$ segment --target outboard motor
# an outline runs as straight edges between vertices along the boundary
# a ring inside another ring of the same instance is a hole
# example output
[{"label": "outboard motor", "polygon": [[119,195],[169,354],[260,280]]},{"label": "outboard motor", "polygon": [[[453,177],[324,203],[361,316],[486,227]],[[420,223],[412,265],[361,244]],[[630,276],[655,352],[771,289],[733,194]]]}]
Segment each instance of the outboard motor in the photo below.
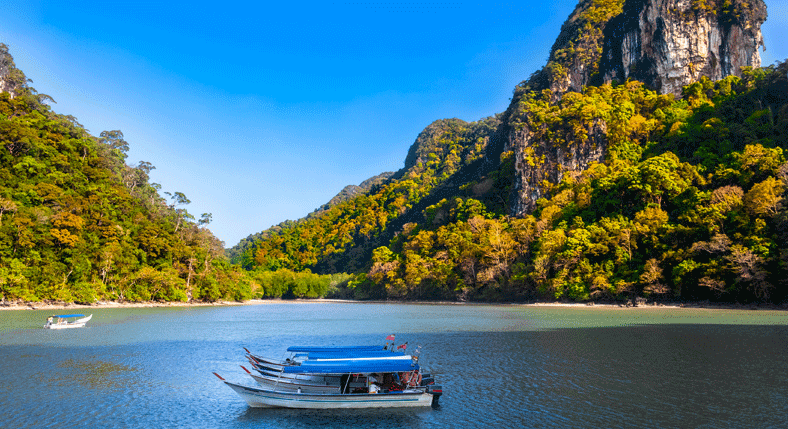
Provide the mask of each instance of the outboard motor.
[{"label": "outboard motor", "polygon": [[442,386],[440,385],[430,384],[432,385],[427,386],[426,392],[433,394],[432,405],[433,406],[439,405],[438,404],[439,399],[442,394]]}]

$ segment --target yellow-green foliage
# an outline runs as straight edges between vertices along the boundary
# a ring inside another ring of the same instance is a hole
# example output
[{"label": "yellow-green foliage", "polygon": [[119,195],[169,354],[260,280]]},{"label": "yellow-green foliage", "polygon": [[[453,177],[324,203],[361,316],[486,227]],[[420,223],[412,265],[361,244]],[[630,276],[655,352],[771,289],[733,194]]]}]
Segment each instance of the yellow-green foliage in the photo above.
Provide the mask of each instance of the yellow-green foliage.
[{"label": "yellow-green foliage", "polygon": [[[170,204],[158,195],[158,185],[148,183],[148,172],[154,167],[145,161],[134,167],[125,164],[127,145],[119,131],[104,132],[98,137],[91,136],[71,117],[54,114],[42,100],[48,99],[25,85],[22,78],[13,100],[8,93],[0,93],[0,300],[54,300],[92,303],[98,300],[148,300],[181,301],[191,298],[208,300],[249,298],[250,294],[229,267],[223,255],[222,243],[202,226],[209,215],[198,223],[183,207],[189,200],[176,191]],[[21,73],[11,65],[13,73]]]},{"label": "yellow-green foliage", "polygon": [[530,93],[519,100],[519,113],[513,120],[515,124],[520,123],[526,124],[533,133],[532,141],[541,141],[555,146],[566,147],[571,144],[584,143],[588,140],[588,132],[596,124],[603,124],[607,130],[606,135],[612,159],[638,157],[640,149],[652,133],[664,127],[665,115],[664,109],[675,104],[671,96],[661,95],[647,89],[639,82],[632,81],[623,85],[613,86],[609,84],[596,87],[587,87],[584,93],[568,92],[557,102],[552,102],[552,92],[545,90],[538,94]]},{"label": "yellow-green foliage", "polygon": [[281,269],[276,271],[257,270],[249,274],[250,281],[254,297],[259,298],[320,298],[334,293],[339,285],[346,284],[352,277],[347,274],[321,275],[312,273],[308,270],[297,272],[286,269]]},{"label": "yellow-green foliage", "polygon": [[692,0],[690,10],[693,13],[699,15],[709,15],[716,16],[722,23],[737,23],[744,24],[745,26],[749,25],[756,12],[756,4],[760,0]]},{"label": "yellow-green foliage", "polygon": [[[788,171],[783,152],[788,145],[788,64],[763,69],[745,71],[742,78],[730,77],[714,83],[705,78],[684,88],[682,99],[656,94],[637,82],[586,88],[582,93],[568,93],[556,101],[550,91],[532,92],[522,89],[505,130],[528,129],[531,144],[516,155],[513,148],[498,154],[499,168],[464,184],[456,175],[479,140],[490,141],[495,129],[489,126],[481,135],[479,125],[448,121],[430,129],[430,136],[412,156],[412,167],[398,178],[310,220],[295,224],[259,244],[251,259],[265,269],[326,266],[325,271],[344,269],[348,266],[330,267],[333,256],[344,254],[354,265],[355,278],[338,287],[337,296],[364,298],[477,300],[500,301],[532,299],[587,300],[621,300],[635,297],[730,300],[784,300],[787,296],[788,215],[784,207]],[[564,150],[589,143],[592,131],[607,147],[605,161],[592,163],[583,171],[562,171],[562,181],[548,184],[535,212],[520,219],[505,216],[515,159],[524,160],[532,169],[545,168],[547,151],[557,148]]]},{"label": "yellow-green foliage", "polygon": [[[272,270],[283,268],[298,270],[315,266],[332,258],[337,259],[361,243],[367,244],[362,254],[348,256],[358,269],[365,263],[381,234],[385,232],[391,223],[408,212],[435,188],[451,177],[461,168],[482,156],[485,144],[498,122],[495,117],[472,123],[467,123],[456,119],[437,121],[422,133],[413,152],[414,156],[413,165],[398,178],[382,185],[369,194],[360,196],[331,208],[318,216],[295,223],[259,242],[248,249],[244,256],[244,265]],[[347,265],[332,270],[348,270]]]},{"label": "yellow-green foliage", "polygon": [[[378,256],[365,282],[392,297],[494,300],[533,298],[569,300],[622,299],[637,296],[696,299],[783,299],[788,293],[786,270],[779,262],[788,252],[785,233],[788,219],[784,206],[788,168],[782,150],[788,143],[785,131],[788,92],[775,99],[773,89],[788,87],[785,76],[788,66],[783,64],[773,69],[717,82],[703,80],[685,88],[683,100],[658,95],[634,81],[618,86],[588,87],[584,93],[570,93],[554,103],[549,92],[525,94],[521,102],[522,120],[539,140],[562,147],[584,144],[593,123],[604,124],[609,147],[606,162],[593,164],[581,174],[568,174],[551,191],[552,198],[539,201],[537,213],[522,219],[494,216],[480,210],[472,216],[457,216],[458,208],[475,205],[471,199],[446,199],[425,211],[426,224],[413,227],[386,247],[376,250]],[[521,156],[534,167],[539,163],[532,145]]]},{"label": "yellow-green foliage", "polygon": [[587,0],[579,4],[562,29],[560,39],[564,45],[555,45],[546,67],[553,81],[559,80],[566,76],[567,70],[572,68],[574,64],[584,64],[591,75],[598,71],[599,62],[602,52],[602,45],[604,25],[612,18],[620,14],[623,10],[624,0]]}]

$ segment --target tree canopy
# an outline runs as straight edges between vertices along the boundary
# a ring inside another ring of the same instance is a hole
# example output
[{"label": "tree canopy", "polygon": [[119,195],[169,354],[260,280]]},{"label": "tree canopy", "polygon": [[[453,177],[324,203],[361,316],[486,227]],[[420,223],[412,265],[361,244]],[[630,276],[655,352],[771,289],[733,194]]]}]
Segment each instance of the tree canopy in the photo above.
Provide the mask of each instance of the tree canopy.
[{"label": "tree canopy", "polygon": [[156,167],[142,160],[136,167],[126,164],[129,144],[119,130],[101,132],[98,137],[92,136],[72,117],[55,114],[37,93],[10,61],[11,75],[17,76],[14,94],[0,92],[0,299],[33,301],[50,300],[90,303],[100,300],[140,301],[145,300],[177,301],[190,300],[244,299],[252,296],[250,284],[239,280],[242,273],[230,266],[224,255],[223,244],[206,227],[212,216],[206,212],[197,224],[185,208],[190,201],[182,192],[173,192],[171,205],[158,194],[160,186],[149,182],[149,173]]},{"label": "tree canopy", "polygon": [[[436,121],[420,135],[406,160],[406,168],[378,188],[326,211],[321,217],[294,223],[251,246],[245,254],[246,267],[269,270],[310,268],[326,273],[349,267],[358,274],[339,293],[362,298],[510,301],[527,299],[590,300],[621,300],[634,298],[782,302],[788,293],[788,264],[786,196],[788,173],[784,152],[788,144],[788,64],[782,63],[763,69],[745,69],[742,78],[732,76],[714,83],[706,78],[685,87],[682,98],[658,94],[635,81],[588,87],[556,97],[548,90],[522,93],[508,125],[514,129],[525,122],[536,140],[557,148],[570,148],[584,143],[592,133],[604,133],[606,157],[578,171],[560,171],[533,213],[517,218],[508,216],[507,196],[511,187],[513,152],[491,151],[503,125],[498,117],[470,124],[456,120]],[[522,157],[532,169],[548,168],[528,146]],[[481,158],[490,165],[495,154],[494,169],[463,169]],[[336,254],[348,255],[344,267],[329,263]]]}]

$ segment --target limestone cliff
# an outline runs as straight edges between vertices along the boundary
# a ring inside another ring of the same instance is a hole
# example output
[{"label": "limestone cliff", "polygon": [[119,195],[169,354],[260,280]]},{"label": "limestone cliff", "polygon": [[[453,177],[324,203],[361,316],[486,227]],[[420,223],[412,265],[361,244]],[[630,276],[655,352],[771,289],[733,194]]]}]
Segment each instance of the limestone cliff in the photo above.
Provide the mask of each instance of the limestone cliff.
[{"label": "limestone cliff", "polygon": [[740,75],[743,66],[760,66],[759,48],[764,42],[759,28],[766,18],[766,7],[763,0],[595,0],[581,0],[562,28],[546,66],[519,85],[504,118],[505,150],[513,152],[515,157],[515,176],[510,205],[511,215],[521,216],[534,210],[537,199],[546,194],[551,183],[557,183],[566,174],[576,174],[586,169],[591,162],[604,160],[607,152],[607,126],[601,120],[581,131],[590,137],[581,143],[571,135],[579,130],[569,130],[564,139],[568,144],[556,145],[542,138],[529,116],[526,99],[547,90],[553,102],[558,102],[565,93],[582,91],[583,86],[635,79],[660,93],[680,96],[682,86],[698,80],[702,76],[715,80],[731,75]]},{"label": "limestone cliff", "polygon": [[4,44],[0,42],[0,93],[4,92],[8,92],[12,98],[17,94],[18,90],[24,87],[27,81],[23,73],[17,69],[14,63],[13,58],[8,51],[8,47]]},{"label": "limestone cliff", "polygon": [[550,57],[546,66],[532,77],[527,84],[531,88],[538,90],[548,88],[556,95],[569,91],[579,91],[597,77],[599,73],[600,60],[603,49],[604,31],[608,23],[612,18],[621,14],[625,0],[581,0],[563,25],[559,34],[551,50]]},{"label": "limestone cliff", "polygon": [[760,27],[766,19],[766,7],[762,0],[748,1],[729,1],[724,5],[722,1],[676,0],[629,0],[625,6],[623,13],[611,20],[606,27],[600,71],[605,81],[633,79],[641,81],[662,93],[672,93],[679,96],[683,86],[697,80],[702,76],[718,80],[730,75],[740,76],[740,69],[745,66],[760,67],[759,47],[764,46]]}]

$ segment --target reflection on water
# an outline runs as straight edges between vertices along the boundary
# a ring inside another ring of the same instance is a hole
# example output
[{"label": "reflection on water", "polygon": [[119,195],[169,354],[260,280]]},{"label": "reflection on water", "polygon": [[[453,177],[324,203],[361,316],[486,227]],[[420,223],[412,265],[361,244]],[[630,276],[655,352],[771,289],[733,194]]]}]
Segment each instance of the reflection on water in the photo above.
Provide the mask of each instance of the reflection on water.
[{"label": "reflection on water", "polygon": [[130,378],[125,372],[134,371],[136,369],[120,364],[95,360],[95,357],[90,357],[85,360],[78,360],[71,358],[63,360],[57,363],[57,366],[63,370],[59,371],[57,375],[49,374],[39,374],[39,381],[61,386],[66,386],[95,389],[118,389],[127,385]]},{"label": "reflection on water", "polygon": [[239,424],[252,426],[257,425],[262,421],[269,422],[275,421],[276,425],[270,427],[285,428],[324,427],[335,427],[339,421],[346,427],[381,428],[403,428],[416,427],[421,424],[424,417],[427,413],[439,412],[431,408],[417,409],[367,410],[297,410],[275,409],[257,409],[248,407],[236,418]]},{"label": "reflection on water", "polygon": [[[309,427],[422,428],[509,426],[524,427],[783,427],[788,418],[788,329],[785,312],[770,312],[529,308],[510,306],[452,306],[359,304],[281,304],[244,307],[180,309],[98,309],[89,327],[58,332],[40,329],[36,312],[0,312],[0,371],[6,383],[0,383],[0,427],[41,427],[68,424],[90,427],[180,427],[305,428]],[[231,381],[254,384],[238,366],[244,363],[242,347],[277,358],[291,344],[341,345],[377,343],[393,331],[400,342],[424,346],[420,362],[445,388],[439,407],[414,410],[307,410],[252,409],[210,373],[215,370]]]}]

